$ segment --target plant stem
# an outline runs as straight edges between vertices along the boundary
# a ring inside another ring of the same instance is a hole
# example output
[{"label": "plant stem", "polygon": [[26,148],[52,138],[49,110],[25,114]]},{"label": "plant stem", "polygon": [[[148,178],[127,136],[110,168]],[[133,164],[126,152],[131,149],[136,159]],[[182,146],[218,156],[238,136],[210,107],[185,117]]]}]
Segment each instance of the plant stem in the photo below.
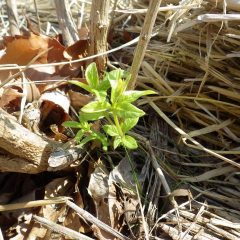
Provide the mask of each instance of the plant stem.
[{"label": "plant stem", "polygon": [[121,128],[117,115],[113,113],[114,122],[117,128],[119,134],[121,138],[124,136],[124,135]]},{"label": "plant stem", "polygon": [[112,125],[114,124],[112,120],[109,116],[105,116],[106,120],[107,118],[108,124],[109,122],[111,126]]}]

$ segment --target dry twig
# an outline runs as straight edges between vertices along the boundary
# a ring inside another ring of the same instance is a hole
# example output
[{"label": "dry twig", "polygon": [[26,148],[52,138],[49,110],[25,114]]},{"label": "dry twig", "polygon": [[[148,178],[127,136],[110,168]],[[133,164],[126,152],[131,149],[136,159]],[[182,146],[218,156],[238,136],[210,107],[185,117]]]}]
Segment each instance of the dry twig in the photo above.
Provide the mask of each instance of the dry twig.
[{"label": "dry twig", "polygon": [[153,28],[158,12],[161,2],[160,0],[151,0],[149,6],[145,19],[144,24],[141,32],[139,41],[134,53],[133,64],[132,62],[131,73],[131,79],[128,86],[129,89],[134,89],[135,87],[136,81],[140,67],[141,64],[144,57],[145,53],[149,40],[150,40]]}]

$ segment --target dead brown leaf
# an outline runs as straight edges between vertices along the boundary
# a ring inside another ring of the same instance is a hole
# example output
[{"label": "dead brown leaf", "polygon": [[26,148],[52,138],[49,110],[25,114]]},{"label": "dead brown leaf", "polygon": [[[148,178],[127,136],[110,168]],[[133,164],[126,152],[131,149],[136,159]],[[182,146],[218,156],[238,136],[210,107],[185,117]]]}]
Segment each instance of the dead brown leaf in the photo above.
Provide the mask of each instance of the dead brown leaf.
[{"label": "dead brown leaf", "polygon": [[[71,62],[73,60],[75,60],[83,58],[87,56],[88,56],[88,47],[89,43],[88,40],[79,40],[72,45],[66,48],[64,52],[63,53],[64,57]],[[72,63],[71,65],[67,66],[63,66],[63,68],[61,70],[60,75],[64,75],[65,76],[70,70],[71,72],[71,76],[75,75],[73,74],[75,73],[79,73],[79,70],[81,66],[85,66],[85,62],[78,62],[76,63]]]},{"label": "dead brown leaf", "polygon": [[[3,91],[0,101],[0,107],[3,108],[8,105],[15,100],[20,99],[23,95],[23,93],[18,90],[20,89],[14,88],[7,88]],[[20,102],[21,101],[18,101],[18,105]],[[16,101],[15,102],[16,104]]]},{"label": "dead brown leaf", "polygon": [[56,124],[58,128],[59,133],[60,132],[64,129],[61,125],[64,121],[70,120],[70,116],[68,115],[70,104],[70,102],[64,91],[57,90],[49,92],[46,92],[42,94],[39,100],[41,114],[40,129],[44,132],[49,134],[55,134],[51,129],[51,125]]},{"label": "dead brown leaf", "polygon": [[94,99],[94,97],[90,95],[81,93],[82,92],[78,92],[71,90],[68,91],[68,92],[71,103],[71,106],[73,106],[73,108],[77,111],[81,110],[79,109],[81,108],[87,104]]},{"label": "dead brown leaf", "polygon": [[108,202],[110,217],[111,225],[115,230],[121,231],[126,221],[128,225],[135,224],[137,220],[136,212],[138,204],[138,198],[135,189],[136,189],[136,185],[133,178],[133,174],[131,166],[127,158],[123,158],[117,166],[110,172],[109,177],[108,186],[109,184],[109,195]]},{"label": "dead brown leaf", "polygon": [[68,47],[64,50],[63,54],[65,58],[71,61],[72,60],[79,59],[87,56],[88,54],[88,47],[89,43],[88,40],[79,40],[72,45]]},{"label": "dead brown leaf", "polygon": [[44,35],[38,35],[31,33],[27,36],[16,36],[14,37],[8,36],[4,38],[4,42],[6,49],[6,53],[0,60],[0,64],[10,64],[25,65],[29,63],[36,55],[49,49],[49,51],[39,57],[36,63],[47,63],[60,61],[64,59],[63,54],[64,46],[59,43],[56,39],[48,37]]}]

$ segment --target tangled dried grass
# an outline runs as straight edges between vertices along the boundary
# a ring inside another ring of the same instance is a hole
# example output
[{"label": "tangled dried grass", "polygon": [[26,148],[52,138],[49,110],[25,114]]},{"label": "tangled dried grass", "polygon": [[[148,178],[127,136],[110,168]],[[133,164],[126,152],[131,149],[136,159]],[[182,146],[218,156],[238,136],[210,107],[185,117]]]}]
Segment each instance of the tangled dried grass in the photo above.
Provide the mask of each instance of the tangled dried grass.
[{"label": "tangled dried grass", "polygon": [[[239,73],[238,69],[239,61],[239,14],[231,10],[240,11],[238,6],[220,4],[215,2],[193,1],[182,1],[177,5],[170,5],[170,1],[164,1],[160,8],[155,28],[159,35],[150,41],[137,81],[138,87],[157,90],[160,96],[141,100],[138,104],[143,105],[149,103],[160,117],[155,125],[159,128],[151,132],[165,137],[167,143],[163,146],[161,141],[153,144],[162,159],[161,165],[171,178],[188,185],[195,194],[200,193],[207,202],[203,208],[210,208],[201,212],[199,204],[193,206],[192,218],[186,217],[180,209],[178,218],[170,213],[165,215],[170,225],[163,223],[160,227],[174,239],[191,239],[196,233],[196,239],[220,239],[224,237],[228,239],[239,239],[239,232],[233,226],[239,223],[239,187],[238,168],[240,131],[239,130]],[[126,19],[131,13],[127,26],[124,30],[133,33],[139,34],[144,20],[144,13],[148,6],[144,1],[134,1],[132,10],[118,11],[126,14]],[[208,224],[203,224],[194,232],[193,227],[198,221],[198,216],[203,213],[208,212]],[[172,142],[171,133],[173,129],[181,135],[179,141]],[[134,51],[134,47],[130,47],[122,54],[126,57],[127,53],[130,59]],[[165,120],[172,128],[166,132],[167,124],[162,127],[161,118]],[[212,218],[214,212],[218,214],[217,218],[224,222],[218,224]],[[200,234],[200,227],[204,231],[211,232],[211,237]],[[151,118],[150,129],[155,128]],[[179,222],[182,228],[183,232],[179,234]],[[177,227],[174,230],[174,220]],[[174,147],[168,146],[174,143]],[[186,221],[187,225],[181,224]],[[214,222],[212,227],[210,222]]]}]

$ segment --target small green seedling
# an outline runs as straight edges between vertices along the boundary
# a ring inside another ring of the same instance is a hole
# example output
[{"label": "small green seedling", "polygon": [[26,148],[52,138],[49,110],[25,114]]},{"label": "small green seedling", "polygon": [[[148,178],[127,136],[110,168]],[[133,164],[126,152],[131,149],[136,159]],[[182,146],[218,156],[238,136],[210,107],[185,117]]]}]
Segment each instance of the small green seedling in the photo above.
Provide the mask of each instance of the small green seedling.
[{"label": "small green seedling", "polygon": [[[95,100],[89,103],[82,108],[79,113],[79,122],[75,121],[65,121],[62,126],[74,128],[80,128],[75,137],[75,138],[81,147],[88,142],[94,140],[99,140],[102,144],[104,150],[107,150],[108,146],[112,145],[115,150],[118,146],[122,146],[128,149],[136,149],[138,146],[136,140],[131,136],[127,134],[137,123],[140,117],[145,114],[142,110],[133,105],[132,103],[142,96],[151,94],[155,94],[155,92],[150,90],[143,91],[131,90],[127,90],[128,83],[130,79],[130,75],[124,76],[124,70],[119,69],[106,73],[102,81],[100,81],[96,65],[97,64],[93,63],[87,66],[86,73],[85,73],[87,84],[76,81],[70,81],[70,83],[74,84],[84,89],[95,96]],[[94,121],[102,119],[102,129],[99,131],[94,130],[93,126]]]}]

